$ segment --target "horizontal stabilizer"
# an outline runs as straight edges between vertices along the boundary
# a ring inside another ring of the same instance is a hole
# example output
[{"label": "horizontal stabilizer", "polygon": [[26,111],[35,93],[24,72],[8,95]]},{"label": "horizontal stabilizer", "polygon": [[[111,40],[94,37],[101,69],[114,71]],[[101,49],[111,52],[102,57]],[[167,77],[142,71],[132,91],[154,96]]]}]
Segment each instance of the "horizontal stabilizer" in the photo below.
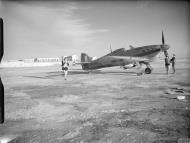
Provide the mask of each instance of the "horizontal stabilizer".
[{"label": "horizontal stabilizer", "polygon": [[92,62],[74,62],[74,64],[87,64]]}]

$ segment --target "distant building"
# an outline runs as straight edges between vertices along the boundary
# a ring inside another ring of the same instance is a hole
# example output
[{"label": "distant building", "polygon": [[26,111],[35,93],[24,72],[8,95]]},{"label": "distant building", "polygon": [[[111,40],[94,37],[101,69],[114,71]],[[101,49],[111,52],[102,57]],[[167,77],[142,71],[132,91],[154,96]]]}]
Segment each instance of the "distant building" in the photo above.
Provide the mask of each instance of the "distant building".
[{"label": "distant building", "polygon": [[78,56],[76,55],[72,55],[72,61],[75,62],[78,60]]},{"label": "distant building", "polygon": [[92,60],[96,60],[98,58],[96,57],[92,57]]},{"label": "distant building", "polygon": [[60,58],[34,58],[34,62],[59,62],[60,60]]},{"label": "distant building", "polygon": [[72,62],[76,62],[78,60],[78,56],[77,55],[74,55],[70,56],[64,56],[64,59],[66,57],[68,61]]},{"label": "distant building", "polygon": [[24,62],[27,63],[33,63],[34,61],[34,59],[24,59]]},{"label": "distant building", "polygon": [[[6,61],[8,62],[12,62],[10,63],[15,62],[31,63],[41,63],[45,62],[43,63],[56,62],[54,63],[59,62],[61,62],[62,58],[60,57],[56,57],[58,58],[40,58],[26,59],[12,60]],[[78,56],[77,55],[73,55],[71,56],[63,56],[64,58],[67,57],[67,60],[70,62],[76,62],[77,59],[78,61]]]}]

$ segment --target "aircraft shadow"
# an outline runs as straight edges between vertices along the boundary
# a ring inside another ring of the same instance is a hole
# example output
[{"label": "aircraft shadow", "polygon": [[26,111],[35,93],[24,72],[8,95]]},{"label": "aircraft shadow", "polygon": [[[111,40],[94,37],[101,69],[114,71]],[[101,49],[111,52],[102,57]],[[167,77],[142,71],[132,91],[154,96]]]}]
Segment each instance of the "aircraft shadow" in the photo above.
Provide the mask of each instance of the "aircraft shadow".
[{"label": "aircraft shadow", "polygon": [[[166,75],[166,73],[161,72],[163,73],[157,73],[159,72],[155,73],[154,72],[150,74],[155,75]],[[168,75],[169,75],[169,74],[168,73]]]},{"label": "aircraft shadow", "polygon": [[134,72],[118,71],[108,71],[94,70],[90,72],[86,71],[76,71],[72,70],[74,71],[69,71],[69,75],[82,74],[93,74],[91,75],[96,74],[110,74],[114,75],[112,74],[117,75],[122,75],[131,74],[135,74],[136,76],[136,73]]},{"label": "aircraft shadow", "polygon": [[44,76],[24,76],[22,77],[35,78],[44,79],[48,79],[50,77]]},{"label": "aircraft shadow", "polygon": [[[69,71],[68,74],[69,75],[98,75],[98,74],[102,75],[106,74],[117,75],[135,75],[136,77],[136,73],[134,72],[127,72],[113,71],[103,71],[99,70],[93,71],[89,73],[88,71],[84,71],[80,70],[81,71],[77,70],[71,70],[73,71]],[[50,73],[50,72],[46,74],[50,74],[46,76],[44,77],[53,77],[60,76],[64,76],[64,73],[62,72],[52,72]],[[55,74],[58,73],[60,74]]]},{"label": "aircraft shadow", "polygon": [[[111,75],[124,75],[137,76],[136,73],[137,72],[126,71],[128,72],[124,71],[108,71],[94,70],[89,73],[88,71],[84,71],[80,69],[81,70],[76,69],[78,70],[72,70],[68,72],[68,75],[106,75],[104,74]],[[50,72],[44,73],[47,75],[41,76],[29,76],[31,75],[23,76],[24,77],[32,78],[45,79],[55,79],[52,77],[57,77],[64,76],[64,72],[62,71],[56,71],[54,72]]]}]

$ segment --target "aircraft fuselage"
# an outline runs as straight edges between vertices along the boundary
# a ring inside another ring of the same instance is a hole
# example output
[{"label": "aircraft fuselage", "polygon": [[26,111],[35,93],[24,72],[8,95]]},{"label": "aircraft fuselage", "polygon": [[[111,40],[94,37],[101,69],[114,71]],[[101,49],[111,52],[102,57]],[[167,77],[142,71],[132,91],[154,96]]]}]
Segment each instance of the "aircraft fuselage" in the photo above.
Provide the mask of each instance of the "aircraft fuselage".
[{"label": "aircraft fuselage", "polygon": [[[134,48],[127,50],[125,48],[121,48],[114,51],[104,56],[92,61],[89,63],[84,64],[83,70],[90,70],[102,68],[116,66],[123,66],[129,64],[134,63],[137,61],[141,61],[142,58],[142,61],[148,60],[150,60],[146,62],[151,62],[157,56],[160,51],[165,49],[167,50],[169,46],[167,45],[150,45],[146,46]],[[122,57],[120,58],[112,58],[114,57]]]}]

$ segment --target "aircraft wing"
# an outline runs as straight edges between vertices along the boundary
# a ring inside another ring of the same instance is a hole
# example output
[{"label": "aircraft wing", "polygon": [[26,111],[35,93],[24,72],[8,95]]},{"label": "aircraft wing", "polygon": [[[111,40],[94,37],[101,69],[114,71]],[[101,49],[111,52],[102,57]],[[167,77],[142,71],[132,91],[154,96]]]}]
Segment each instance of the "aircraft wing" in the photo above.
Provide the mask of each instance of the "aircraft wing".
[{"label": "aircraft wing", "polygon": [[145,62],[149,62],[152,60],[145,58],[139,57],[135,57],[121,56],[109,56],[110,58],[117,59],[127,60],[131,61],[140,62],[144,61]]}]

